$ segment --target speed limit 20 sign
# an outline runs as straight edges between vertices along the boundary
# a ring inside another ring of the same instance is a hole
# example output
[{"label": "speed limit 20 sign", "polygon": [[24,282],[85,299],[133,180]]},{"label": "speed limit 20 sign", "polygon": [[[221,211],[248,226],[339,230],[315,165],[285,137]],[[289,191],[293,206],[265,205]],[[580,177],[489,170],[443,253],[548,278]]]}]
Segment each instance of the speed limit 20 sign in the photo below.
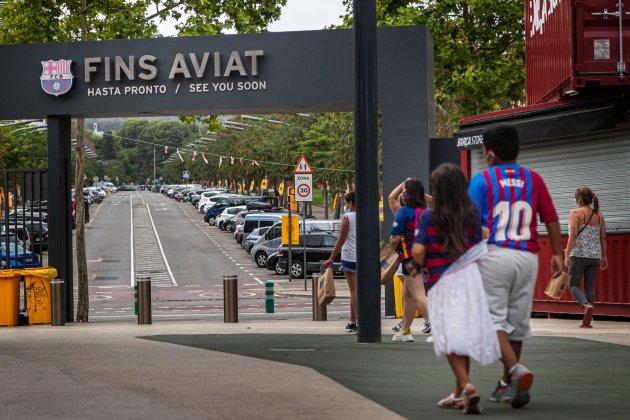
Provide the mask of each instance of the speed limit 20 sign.
[{"label": "speed limit 20 sign", "polygon": [[294,169],[295,200],[297,202],[312,202],[312,169],[305,156],[302,155]]}]

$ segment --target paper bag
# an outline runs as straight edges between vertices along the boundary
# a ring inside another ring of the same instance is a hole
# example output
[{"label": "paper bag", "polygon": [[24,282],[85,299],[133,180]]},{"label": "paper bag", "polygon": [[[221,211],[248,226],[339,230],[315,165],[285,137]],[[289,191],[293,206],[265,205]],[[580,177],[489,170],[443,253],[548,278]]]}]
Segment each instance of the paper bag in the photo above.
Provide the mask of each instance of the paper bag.
[{"label": "paper bag", "polygon": [[332,302],[336,296],[335,285],[333,276],[333,272],[331,266],[325,270],[324,274],[319,277],[317,282],[318,288],[317,292],[319,305],[326,305]]},{"label": "paper bag", "polygon": [[391,281],[398,268],[400,261],[398,253],[388,244],[384,244],[380,250],[381,282],[380,280],[381,285],[384,285]]},{"label": "paper bag", "polygon": [[570,280],[570,276],[568,272],[562,271],[554,274],[550,280],[544,292],[545,294],[554,299],[560,299],[562,295],[566,289]]}]

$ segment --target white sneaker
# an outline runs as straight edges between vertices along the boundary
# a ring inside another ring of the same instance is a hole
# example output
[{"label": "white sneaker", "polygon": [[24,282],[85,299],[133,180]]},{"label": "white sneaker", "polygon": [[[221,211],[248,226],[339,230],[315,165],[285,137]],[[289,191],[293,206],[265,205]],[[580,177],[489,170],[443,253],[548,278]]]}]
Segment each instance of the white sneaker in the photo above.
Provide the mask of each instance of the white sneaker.
[{"label": "white sneaker", "polygon": [[394,342],[413,342],[414,340],[412,335],[410,334],[404,334],[401,332],[397,332],[399,333],[394,334],[392,340]]},{"label": "white sneaker", "polygon": [[432,335],[428,337],[426,341],[428,343],[433,343],[433,339]]},{"label": "white sneaker", "polygon": [[391,331],[397,332],[401,330],[403,325],[403,321],[401,320],[393,325],[391,329],[393,330]]}]

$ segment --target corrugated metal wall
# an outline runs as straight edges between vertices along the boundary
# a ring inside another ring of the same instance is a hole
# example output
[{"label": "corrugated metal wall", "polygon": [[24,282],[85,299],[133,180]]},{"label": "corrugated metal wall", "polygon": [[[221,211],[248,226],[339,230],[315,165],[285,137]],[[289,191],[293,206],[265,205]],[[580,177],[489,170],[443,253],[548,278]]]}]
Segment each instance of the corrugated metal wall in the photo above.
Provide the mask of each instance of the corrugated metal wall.
[{"label": "corrugated metal wall", "polygon": [[[519,158],[520,163],[538,172],[545,180],[551,194],[559,216],[563,233],[567,234],[569,210],[573,208],[574,190],[581,185],[586,185],[592,188],[600,199],[601,210],[607,220],[609,269],[598,273],[595,290],[596,302],[596,315],[606,315],[630,317],[630,131],[617,131],[586,138],[561,140],[522,146]],[[558,302],[543,294],[551,274],[549,264],[551,250],[548,237],[540,237],[542,250],[539,256],[539,270],[534,297],[533,312],[566,313],[581,314],[581,309],[568,290]],[[473,176],[487,166],[481,155],[481,149],[473,149],[471,153],[471,172]],[[538,232],[545,234],[546,228],[542,225]],[[566,245],[566,236],[562,239]]]},{"label": "corrugated metal wall", "polygon": [[[563,233],[567,233],[569,212],[573,208],[574,192],[578,186],[587,186],[593,189],[600,201],[600,208],[604,215],[609,233],[630,232],[630,131],[617,131],[612,133],[584,138],[553,141],[531,145],[522,145],[519,157],[519,163],[538,172],[544,179],[550,192],[560,219]],[[471,176],[488,167],[481,155],[481,149],[473,149],[471,153]],[[539,232],[546,231],[543,225]]]}]

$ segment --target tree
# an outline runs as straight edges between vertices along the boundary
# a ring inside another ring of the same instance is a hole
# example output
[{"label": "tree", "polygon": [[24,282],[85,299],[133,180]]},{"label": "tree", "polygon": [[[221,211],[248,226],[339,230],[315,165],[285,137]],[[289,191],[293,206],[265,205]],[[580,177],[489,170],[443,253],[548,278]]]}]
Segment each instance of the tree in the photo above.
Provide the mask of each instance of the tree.
[{"label": "tree", "polygon": [[[239,32],[251,32],[264,30],[269,22],[279,17],[281,8],[287,0],[262,0],[255,2],[240,0],[219,0],[211,2],[204,0],[179,1],[175,0],[72,0],[63,2],[40,0],[18,0],[6,4],[0,10],[3,26],[0,32],[0,44],[20,43],[99,40],[153,37],[158,35],[157,22],[174,16],[180,22],[177,27],[182,35],[200,35],[217,34],[226,29],[234,28]],[[75,178],[77,211],[77,258],[79,297],[76,320],[80,322],[88,320],[89,309],[87,267],[85,260],[84,231],[82,215],[82,188],[84,165],[83,145],[84,131],[84,119],[79,117],[77,125],[76,166]]]},{"label": "tree", "polygon": [[[437,111],[436,129],[439,135],[451,136],[460,117],[514,107],[523,103],[525,97],[524,4],[522,0],[377,0],[378,25],[383,26],[412,25],[425,24],[434,37],[435,51],[435,92]],[[343,26],[348,27],[352,25],[352,16],[349,12],[345,17]],[[344,0],[347,10],[351,11],[351,0]]]}]

